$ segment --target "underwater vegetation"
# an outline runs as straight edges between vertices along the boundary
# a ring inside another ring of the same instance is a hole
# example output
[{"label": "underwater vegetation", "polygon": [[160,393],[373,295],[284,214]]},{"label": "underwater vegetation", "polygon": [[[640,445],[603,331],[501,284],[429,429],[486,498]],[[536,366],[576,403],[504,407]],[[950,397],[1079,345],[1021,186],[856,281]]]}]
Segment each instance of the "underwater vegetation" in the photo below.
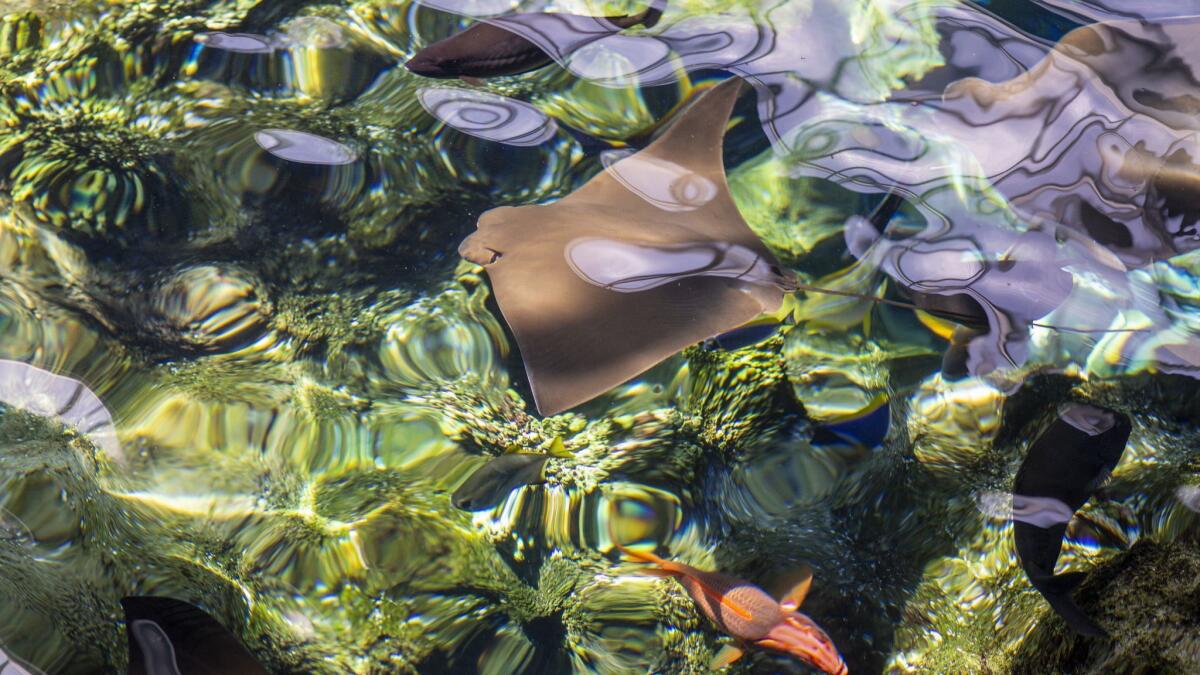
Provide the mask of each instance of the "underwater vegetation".
[{"label": "underwater vegetation", "polygon": [[0,0],[0,672],[608,673],[793,672],[1196,672],[1200,515],[1200,147],[1197,1],[772,0],[697,2],[267,0]]}]

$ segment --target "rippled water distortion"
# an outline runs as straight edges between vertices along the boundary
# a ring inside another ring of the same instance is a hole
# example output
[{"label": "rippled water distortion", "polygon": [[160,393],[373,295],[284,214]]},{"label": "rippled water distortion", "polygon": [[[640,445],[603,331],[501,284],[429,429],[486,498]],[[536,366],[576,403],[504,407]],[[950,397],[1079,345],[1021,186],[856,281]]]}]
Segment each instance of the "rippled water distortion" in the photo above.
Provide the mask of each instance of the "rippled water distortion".
[{"label": "rippled water distortion", "polygon": [[371,673],[1196,673],[1200,665],[1200,0],[449,0],[0,0],[0,674]]}]

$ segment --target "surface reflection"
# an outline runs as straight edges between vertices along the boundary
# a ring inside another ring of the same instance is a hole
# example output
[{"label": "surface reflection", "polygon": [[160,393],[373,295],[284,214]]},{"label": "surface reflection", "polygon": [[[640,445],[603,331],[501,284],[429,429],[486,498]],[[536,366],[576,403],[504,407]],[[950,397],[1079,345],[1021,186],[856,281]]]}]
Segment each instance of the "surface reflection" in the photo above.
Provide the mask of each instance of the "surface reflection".
[{"label": "surface reflection", "polygon": [[519,147],[537,146],[553,138],[557,132],[557,124],[538,109],[527,103],[483,91],[473,91],[460,88],[442,87],[421,87],[417,93],[417,99],[428,113],[447,125],[463,133],[482,139]]},{"label": "surface reflection", "polygon": [[330,139],[311,133],[285,129],[264,129],[254,133],[254,140],[263,149],[275,156],[290,162],[331,166],[350,164],[358,159],[357,154],[347,146]]},{"label": "surface reflection", "polygon": [[230,33],[217,31],[197,34],[193,39],[208,48],[240,53],[269,53],[279,49],[300,48],[333,49],[345,47],[348,42],[343,30],[337,23],[326,18],[314,16],[296,17],[282,25],[283,30],[264,35],[251,33]]},{"label": "surface reflection", "polygon": [[115,461],[122,463],[125,459],[111,414],[97,395],[80,382],[65,376],[55,374],[24,362],[0,359],[0,402],[42,416],[48,417],[75,428]]},{"label": "surface reflection", "polygon": [[599,238],[580,238],[569,241],[565,248],[566,259],[572,270],[584,281],[608,290],[624,293],[641,292],[692,277],[705,276],[729,278],[769,287],[778,285],[779,273],[771,270],[771,263],[761,255],[747,248],[725,242],[650,246]]},{"label": "surface reflection", "polygon": [[[65,3],[21,0],[0,10],[0,330],[0,518],[0,674],[19,656],[52,673],[132,672],[184,672],[205,663],[222,672],[699,672],[742,655],[747,673],[795,670],[921,672],[1195,672],[1198,483],[1196,409],[1200,371],[1200,109],[1196,1],[753,0],[733,3],[464,0],[328,3],[95,3],[67,19]],[[655,545],[647,575],[615,559],[613,543]],[[811,564],[820,583],[778,594],[772,581]],[[111,462],[92,460],[86,434]]]}]

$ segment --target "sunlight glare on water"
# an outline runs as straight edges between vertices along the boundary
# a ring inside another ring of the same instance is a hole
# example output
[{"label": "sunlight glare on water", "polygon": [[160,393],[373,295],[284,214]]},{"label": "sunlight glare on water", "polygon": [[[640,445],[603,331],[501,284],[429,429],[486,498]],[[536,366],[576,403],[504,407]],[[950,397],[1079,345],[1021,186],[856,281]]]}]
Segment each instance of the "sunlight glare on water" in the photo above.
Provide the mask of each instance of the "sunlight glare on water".
[{"label": "sunlight glare on water", "polygon": [[1200,3],[1193,0],[652,0],[321,0],[305,3],[0,0],[0,673],[701,673],[889,673],[1200,672],[1200,121]]}]

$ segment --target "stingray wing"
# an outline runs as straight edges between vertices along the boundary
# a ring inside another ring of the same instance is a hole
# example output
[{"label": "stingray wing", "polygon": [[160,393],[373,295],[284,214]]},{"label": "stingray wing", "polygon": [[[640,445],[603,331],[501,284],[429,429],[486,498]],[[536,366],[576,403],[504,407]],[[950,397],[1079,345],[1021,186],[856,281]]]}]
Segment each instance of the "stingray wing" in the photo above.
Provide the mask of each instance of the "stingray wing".
[{"label": "stingray wing", "polygon": [[742,218],[728,189],[723,163],[723,139],[733,106],[742,88],[742,79],[730,78],[696,96],[659,138],[646,148],[617,162],[557,203],[567,205],[619,205],[630,221],[667,221],[709,239],[734,243],[751,249],[772,260],[770,253]]},{"label": "stingray wing", "polygon": [[499,305],[519,344],[539,412],[550,415],[580,404],[637,375],[689,345],[730,330],[780,306],[784,292],[771,284],[749,283],[724,275],[680,275],[647,288],[617,290],[585,279],[568,262],[568,247],[582,238],[670,252],[685,247],[715,251],[736,248],[748,259],[758,257],[766,268],[778,264],[741,217],[728,191],[721,159],[724,129],[742,83],[734,78],[714,87],[686,109],[663,136],[645,149],[614,164],[568,197],[547,206],[501,207],[482,215],[477,230],[462,243],[460,254],[486,267]]},{"label": "stingray wing", "polygon": [[[569,242],[582,234],[628,240],[633,223],[623,220],[620,209],[523,207],[504,212],[498,223],[483,219],[478,232],[466,243],[499,253],[499,257],[486,266],[498,303],[518,342],[538,410],[544,414],[555,414],[586,401],[626,381],[690,345],[750,321],[763,312],[763,303],[733,279],[701,276],[684,278],[639,292],[619,292],[587,282],[571,269],[564,252]],[[690,236],[667,224],[657,223],[652,228],[659,243]]]}]

